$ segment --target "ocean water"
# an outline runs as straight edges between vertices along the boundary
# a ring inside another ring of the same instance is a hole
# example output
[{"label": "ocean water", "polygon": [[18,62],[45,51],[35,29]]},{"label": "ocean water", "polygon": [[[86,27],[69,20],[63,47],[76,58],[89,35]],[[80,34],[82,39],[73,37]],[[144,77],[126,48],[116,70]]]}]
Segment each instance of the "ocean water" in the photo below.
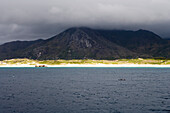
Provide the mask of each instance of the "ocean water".
[{"label": "ocean water", "polygon": [[0,113],[170,113],[170,68],[0,68]]}]

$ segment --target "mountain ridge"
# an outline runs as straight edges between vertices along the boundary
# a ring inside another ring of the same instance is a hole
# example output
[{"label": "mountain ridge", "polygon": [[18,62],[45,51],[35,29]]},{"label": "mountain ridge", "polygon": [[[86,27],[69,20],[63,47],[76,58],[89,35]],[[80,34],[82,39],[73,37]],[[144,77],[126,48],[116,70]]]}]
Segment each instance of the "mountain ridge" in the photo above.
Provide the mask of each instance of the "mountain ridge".
[{"label": "mountain ridge", "polygon": [[55,60],[56,59],[109,59],[130,58],[137,58],[141,57],[144,58],[161,57],[170,58],[170,41],[162,39],[161,37],[154,33],[150,31],[140,29],[136,31],[124,30],[111,30],[93,29],[85,27],[73,27],[75,28],[70,28],[57,35],[45,40],[40,39],[33,41],[18,41],[10,42],[0,45],[0,60],[15,58],[26,58],[44,60],[51,59]]}]

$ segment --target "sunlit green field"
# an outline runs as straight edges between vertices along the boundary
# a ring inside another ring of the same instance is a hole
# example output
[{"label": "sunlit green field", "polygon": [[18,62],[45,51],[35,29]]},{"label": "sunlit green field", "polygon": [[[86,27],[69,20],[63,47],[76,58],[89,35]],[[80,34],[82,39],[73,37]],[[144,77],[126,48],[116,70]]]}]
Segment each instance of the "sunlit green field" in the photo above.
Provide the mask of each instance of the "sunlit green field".
[{"label": "sunlit green field", "polygon": [[164,59],[145,59],[140,58],[136,59],[125,59],[109,60],[94,60],[90,59],[78,60],[45,60],[39,61],[39,60],[23,59],[13,59],[0,61],[0,65],[19,65],[23,64],[32,65],[41,64],[52,65],[56,65],[73,64],[149,64],[166,65],[170,65],[170,60]]}]

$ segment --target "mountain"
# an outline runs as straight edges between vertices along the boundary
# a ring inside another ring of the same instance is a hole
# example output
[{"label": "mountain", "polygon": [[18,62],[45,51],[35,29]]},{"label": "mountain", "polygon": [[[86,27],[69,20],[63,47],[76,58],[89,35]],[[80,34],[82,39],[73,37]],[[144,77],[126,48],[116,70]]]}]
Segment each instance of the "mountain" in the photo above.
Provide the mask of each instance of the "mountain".
[{"label": "mountain", "polygon": [[144,30],[133,31],[119,30],[103,30],[93,29],[82,27],[78,28],[71,28],[53,37],[46,40],[24,41],[17,41],[6,43],[0,46],[0,60],[6,59],[17,58],[26,58],[43,60],[48,59],[108,59],[129,58],[136,58],[140,57],[144,58],[161,57],[170,58],[170,41],[162,39],[161,37],[152,32]]}]

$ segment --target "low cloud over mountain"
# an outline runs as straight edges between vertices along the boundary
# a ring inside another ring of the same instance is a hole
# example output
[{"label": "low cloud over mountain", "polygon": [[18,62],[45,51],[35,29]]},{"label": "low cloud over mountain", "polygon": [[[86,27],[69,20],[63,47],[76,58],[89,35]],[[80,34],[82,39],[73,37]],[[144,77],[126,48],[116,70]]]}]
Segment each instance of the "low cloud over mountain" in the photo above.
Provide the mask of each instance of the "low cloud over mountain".
[{"label": "low cloud over mountain", "polygon": [[136,30],[141,28],[150,30],[155,32],[163,37],[170,37],[170,31],[169,33],[170,25],[170,0],[35,0],[4,0],[0,0],[0,37],[1,43],[6,42],[13,40],[29,40],[50,37],[70,27],[79,26],[85,26],[93,28],[116,29],[127,29]]}]

